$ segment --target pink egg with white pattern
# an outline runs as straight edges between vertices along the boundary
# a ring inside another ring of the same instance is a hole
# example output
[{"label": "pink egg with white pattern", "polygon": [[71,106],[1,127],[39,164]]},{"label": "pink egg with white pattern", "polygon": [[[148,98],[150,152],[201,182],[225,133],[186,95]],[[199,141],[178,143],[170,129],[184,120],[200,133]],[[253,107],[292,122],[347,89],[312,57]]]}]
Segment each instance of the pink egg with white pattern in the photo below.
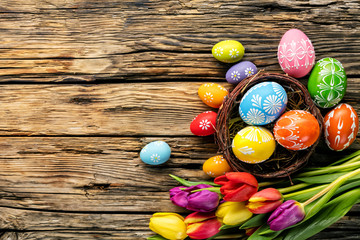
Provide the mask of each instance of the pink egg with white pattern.
[{"label": "pink egg with white pattern", "polygon": [[309,38],[301,31],[297,29],[290,29],[283,35],[279,44],[278,49],[277,55],[279,63],[283,71],[289,75],[296,78],[300,78],[308,74],[311,70],[315,62],[315,53],[314,48]]}]

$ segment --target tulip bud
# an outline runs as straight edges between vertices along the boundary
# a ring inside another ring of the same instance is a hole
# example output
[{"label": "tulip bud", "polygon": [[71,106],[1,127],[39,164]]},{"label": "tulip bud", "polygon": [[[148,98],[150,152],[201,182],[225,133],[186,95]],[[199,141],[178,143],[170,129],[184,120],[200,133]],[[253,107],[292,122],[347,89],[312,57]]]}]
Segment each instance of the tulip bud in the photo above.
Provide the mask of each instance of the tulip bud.
[{"label": "tulip bud", "polygon": [[165,213],[155,213],[150,219],[149,228],[156,233],[167,239],[182,240],[186,238],[187,237],[186,232],[186,225],[184,222],[184,218],[178,214],[174,213],[169,213],[163,212]]},{"label": "tulip bud", "polygon": [[283,199],[282,195],[277,189],[273,188],[268,188],[258,192],[251,196],[251,197],[248,201],[248,203],[247,207],[252,213],[257,214],[261,214],[270,212],[274,210],[283,203]]},{"label": "tulip bud", "polygon": [[218,220],[213,212],[211,213],[194,212],[186,217],[184,221],[187,225],[187,230],[186,232],[188,236],[192,239],[204,239],[212,237],[220,231],[219,229],[221,225],[220,221]]},{"label": "tulip bud", "polygon": [[270,216],[267,222],[269,225],[271,230],[275,231],[279,231],[286,228],[291,226],[303,220],[305,216],[305,212],[304,208],[302,204],[294,200],[288,200],[279,206]]},{"label": "tulip bud", "polygon": [[243,172],[229,172],[222,176],[215,178],[214,183],[218,184],[223,186],[219,189],[224,196],[223,200],[227,201],[238,202],[247,201],[251,196],[257,192],[258,187],[258,183],[255,177],[249,173]]},{"label": "tulip bud", "polygon": [[217,207],[219,203],[219,195],[216,193],[208,190],[204,190],[197,192],[191,192],[194,190],[212,187],[212,186],[204,184],[200,184],[198,185],[189,187],[179,186],[181,187],[176,187],[170,190],[170,199],[174,204],[178,206],[183,207],[189,210],[199,212],[209,212],[214,211]]},{"label": "tulip bud", "polygon": [[221,222],[227,225],[238,225],[246,221],[251,218],[253,214],[246,208],[245,203],[246,202],[225,202],[221,204],[220,204],[215,214],[219,218]]}]

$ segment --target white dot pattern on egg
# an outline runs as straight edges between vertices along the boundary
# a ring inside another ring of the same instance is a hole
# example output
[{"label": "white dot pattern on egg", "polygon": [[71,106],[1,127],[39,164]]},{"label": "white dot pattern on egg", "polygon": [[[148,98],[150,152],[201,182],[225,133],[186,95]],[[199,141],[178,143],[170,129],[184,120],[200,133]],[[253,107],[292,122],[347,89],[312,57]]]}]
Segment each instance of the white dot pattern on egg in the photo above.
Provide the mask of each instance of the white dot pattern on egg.
[{"label": "white dot pattern on egg", "polygon": [[155,141],[148,144],[142,149],[140,153],[140,157],[143,162],[147,164],[154,165],[158,165],[164,163],[170,158],[171,150],[169,146],[166,142],[162,141]]},{"label": "white dot pattern on egg", "polygon": [[275,82],[263,82],[258,84],[257,84],[248,90],[241,100],[239,107],[239,111],[240,115],[244,122],[250,125],[265,125],[270,123],[279,117],[285,110],[287,102],[287,96],[286,92],[283,87],[279,84]]}]

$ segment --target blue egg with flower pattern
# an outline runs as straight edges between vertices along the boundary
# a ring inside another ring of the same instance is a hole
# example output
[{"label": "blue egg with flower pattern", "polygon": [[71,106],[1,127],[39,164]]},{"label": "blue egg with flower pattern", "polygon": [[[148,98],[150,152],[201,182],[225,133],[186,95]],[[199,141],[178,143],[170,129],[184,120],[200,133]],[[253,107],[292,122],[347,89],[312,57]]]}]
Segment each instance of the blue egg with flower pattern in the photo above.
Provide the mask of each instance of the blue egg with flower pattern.
[{"label": "blue egg with flower pattern", "polygon": [[256,65],[249,61],[242,61],[232,66],[227,72],[225,77],[227,81],[228,82],[232,84],[237,84],[241,81],[247,77],[251,76],[257,73],[258,71]]},{"label": "blue egg with flower pattern", "polygon": [[268,124],[272,122],[279,117],[285,111],[288,99],[285,89],[279,84],[275,82],[263,82],[255,85],[248,90],[242,98],[240,102],[239,109],[240,116],[244,122],[250,125],[264,125]]},{"label": "blue egg with flower pattern", "polygon": [[171,150],[169,145],[166,142],[162,141],[153,141],[146,145],[140,152],[140,158],[144,163],[152,165],[158,165],[164,163],[169,160],[171,154]]}]

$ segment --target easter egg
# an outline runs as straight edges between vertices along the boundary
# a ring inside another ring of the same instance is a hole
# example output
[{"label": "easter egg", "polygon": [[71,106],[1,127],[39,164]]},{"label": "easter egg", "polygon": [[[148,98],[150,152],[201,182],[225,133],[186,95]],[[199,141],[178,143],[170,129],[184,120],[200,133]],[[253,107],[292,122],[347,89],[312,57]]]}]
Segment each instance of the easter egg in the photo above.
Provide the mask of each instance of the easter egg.
[{"label": "easter egg", "polygon": [[234,65],[228,70],[226,74],[226,81],[232,84],[236,84],[247,77],[248,77],[257,73],[257,69],[255,65],[252,62],[248,61],[243,61]]},{"label": "easter egg", "polygon": [[209,176],[214,178],[225,174],[227,172],[231,172],[232,170],[225,158],[221,155],[217,155],[217,156],[212,157],[205,161],[203,165],[203,171]]},{"label": "easter egg", "polygon": [[254,164],[262,162],[270,158],[274,151],[276,146],[274,138],[271,132],[267,129],[263,127],[251,126],[247,126],[239,131],[234,138],[232,144],[232,150],[235,156],[240,160],[244,162]]},{"label": "easter egg", "polygon": [[325,141],[330,149],[338,151],[342,151],[351,145],[355,139],[358,132],[359,126],[359,121],[358,116],[356,112],[353,107],[347,104],[340,104],[325,115],[324,122],[324,131]]},{"label": "easter egg", "polygon": [[341,63],[337,60],[333,58],[323,58],[317,62],[312,71],[308,81],[308,89],[312,99],[317,106],[324,108],[328,108],[332,107],[336,105],[341,101],[345,94],[347,85],[347,79],[346,74],[344,68]]},{"label": "easter egg", "polygon": [[289,75],[293,77],[298,78],[302,77],[308,74],[311,70],[315,62],[315,53],[314,48],[309,38],[301,31],[297,29],[290,29],[283,35],[279,44],[277,53],[278,61],[283,71]]},{"label": "easter egg", "polygon": [[292,110],[283,114],[277,121],[273,129],[275,138],[278,143],[282,146],[288,149],[293,150],[301,150],[305,149],[309,147],[315,143],[319,137],[320,133],[320,127],[318,122],[316,118],[310,113],[306,111],[302,110]]},{"label": "easter egg", "polygon": [[285,89],[279,84],[275,82],[263,82],[255,85],[248,90],[242,98],[240,102],[239,108],[239,112],[242,120],[248,124],[253,125],[264,125],[270,123],[279,117],[285,110],[287,103],[288,98]]},{"label": "easter egg", "polygon": [[170,158],[171,150],[169,146],[166,142],[162,141],[153,141],[146,145],[140,152],[140,158],[144,163],[152,165],[158,165],[166,162]]},{"label": "easter egg", "polygon": [[218,43],[213,46],[212,51],[212,55],[218,60],[225,63],[232,63],[240,61],[242,59],[245,50],[243,46],[240,42],[233,40],[226,40]]},{"label": "easter egg", "polygon": [[224,99],[228,94],[228,92],[225,88],[218,84],[214,83],[205,83],[200,86],[198,90],[198,94],[201,100],[207,105],[214,108],[219,108],[221,105]]},{"label": "easter egg", "polygon": [[207,111],[202,113],[201,113],[193,119],[193,120],[190,125],[190,129],[193,134],[199,136],[207,136],[212,134],[215,133],[216,121],[217,113],[216,113],[212,111]]}]

